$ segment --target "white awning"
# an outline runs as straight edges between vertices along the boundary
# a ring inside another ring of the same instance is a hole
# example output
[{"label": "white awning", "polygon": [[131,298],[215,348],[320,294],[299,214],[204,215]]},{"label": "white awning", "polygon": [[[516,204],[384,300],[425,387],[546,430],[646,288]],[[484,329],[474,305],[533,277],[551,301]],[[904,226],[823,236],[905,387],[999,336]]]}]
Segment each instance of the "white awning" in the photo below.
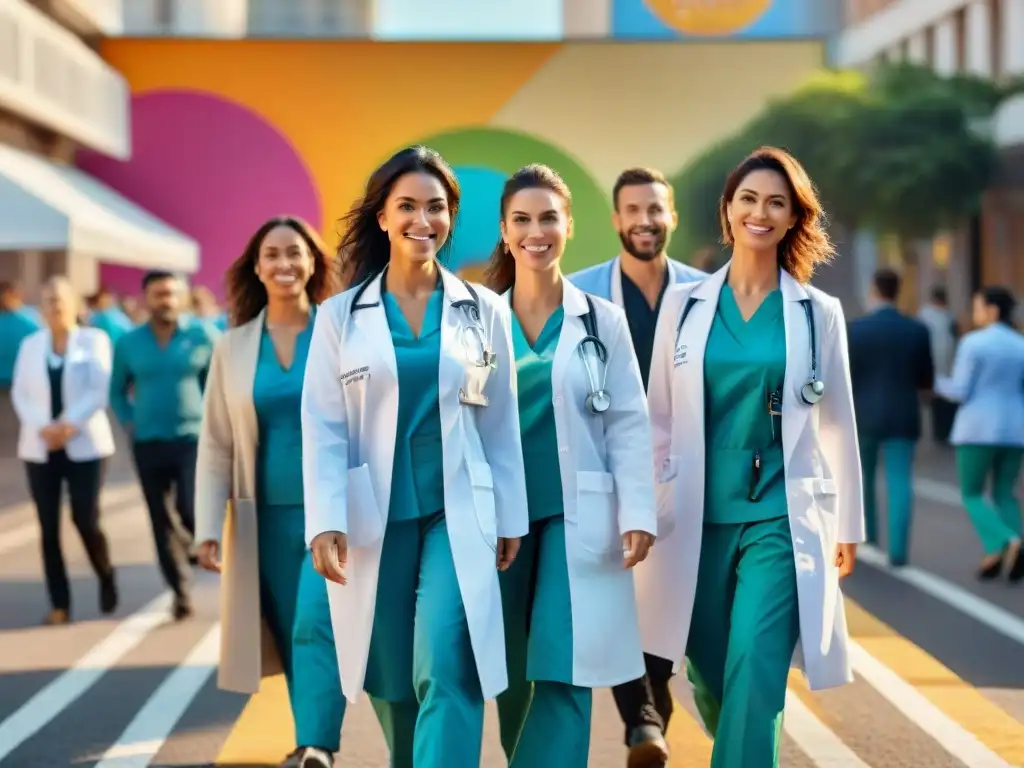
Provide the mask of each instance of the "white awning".
[{"label": "white awning", "polygon": [[27,250],[66,250],[71,257],[86,256],[105,263],[189,273],[195,273],[199,266],[199,244],[82,171],[0,143],[0,251]]}]

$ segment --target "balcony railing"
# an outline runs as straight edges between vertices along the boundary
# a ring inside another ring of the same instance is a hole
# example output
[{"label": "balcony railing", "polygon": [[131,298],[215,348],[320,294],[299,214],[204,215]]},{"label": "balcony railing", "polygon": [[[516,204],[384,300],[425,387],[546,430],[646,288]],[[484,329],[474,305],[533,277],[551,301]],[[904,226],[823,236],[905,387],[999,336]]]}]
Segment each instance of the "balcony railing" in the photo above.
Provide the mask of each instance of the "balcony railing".
[{"label": "balcony railing", "polygon": [[53,0],[51,7],[54,13],[76,30],[83,34],[97,34],[105,36],[117,36],[123,31],[123,0]]},{"label": "balcony railing", "polygon": [[125,80],[79,39],[22,0],[0,1],[0,107],[47,127],[92,149],[123,160],[130,155],[129,95]]}]

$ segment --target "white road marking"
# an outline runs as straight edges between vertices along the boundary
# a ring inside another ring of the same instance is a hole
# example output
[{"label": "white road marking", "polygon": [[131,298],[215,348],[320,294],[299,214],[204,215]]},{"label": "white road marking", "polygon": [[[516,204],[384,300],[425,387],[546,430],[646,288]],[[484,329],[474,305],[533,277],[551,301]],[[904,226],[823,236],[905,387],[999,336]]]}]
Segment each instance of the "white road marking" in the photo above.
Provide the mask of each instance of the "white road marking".
[{"label": "white road marking", "polygon": [[914,493],[927,500],[955,507],[962,507],[962,497],[959,489],[956,485],[926,478],[915,478],[913,482]]},{"label": "white road marking", "polygon": [[33,736],[85,693],[124,656],[136,647],[158,626],[168,621],[171,602],[171,593],[164,593],[118,624],[113,631],[58,677],[36,694],[0,724],[0,763],[18,747]]},{"label": "white road marking", "polygon": [[182,716],[216,669],[220,647],[220,624],[211,628],[178,667],[170,673],[138,712],[115,743],[105,752],[94,768],[147,768],[171,734]]},{"label": "white road marking", "polygon": [[804,754],[819,768],[869,768],[868,764],[861,760],[856,753],[843,743],[839,737],[817,718],[798,696],[787,690],[785,708],[784,729]]},{"label": "white road marking", "polygon": [[[9,529],[0,531],[0,555],[31,544],[35,544],[39,539],[39,523],[33,519],[33,521],[14,526]],[[126,484],[111,487],[103,492],[101,499],[101,509],[107,505],[121,504],[127,501],[140,500],[138,487],[133,484]],[[123,511],[110,515],[105,515],[100,518],[104,523],[117,521],[130,514],[137,517],[137,510],[132,509]],[[31,511],[32,507],[26,507]]]},{"label": "white road marking", "polygon": [[945,749],[947,753],[971,768],[1014,768],[958,723],[944,713],[915,688],[886,666],[868,653],[859,643],[851,640],[849,647],[850,658],[854,670],[908,719]]},{"label": "white road marking", "polygon": [[1024,619],[988,601],[949,581],[913,566],[897,568],[890,567],[884,553],[874,546],[865,544],[858,547],[858,560],[885,571],[892,577],[904,582],[933,597],[1019,644],[1024,645]]}]

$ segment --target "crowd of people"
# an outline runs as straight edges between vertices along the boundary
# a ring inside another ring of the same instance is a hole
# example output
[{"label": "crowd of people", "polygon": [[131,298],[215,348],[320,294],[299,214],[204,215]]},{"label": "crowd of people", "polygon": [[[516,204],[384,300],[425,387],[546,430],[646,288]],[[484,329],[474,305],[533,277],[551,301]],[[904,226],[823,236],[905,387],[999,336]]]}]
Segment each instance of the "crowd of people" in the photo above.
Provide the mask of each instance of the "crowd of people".
[{"label": "crowd of people", "polygon": [[[677,223],[672,188],[660,172],[642,167],[623,171],[612,190],[619,255],[568,277],[559,265],[574,228],[571,190],[549,166],[529,165],[508,178],[496,214],[501,230],[481,284],[470,283],[443,267],[462,193],[452,168],[429,148],[401,150],[376,170],[345,220],[340,247],[331,253],[308,224],[291,216],[270,219],[256,231],[226,275],[230,323],[203,298],[186,314],[182,281],[168,272],[150,272],[142,282],[145,318],[131,317],[102,292],[82,319],[67,280],[48,280],[35,326],[4,291],[0,330],[21,328],[8,382],[21,429],[19,448],[40,519],[51,625],[71,621],[71,603],[59,541],[61,484],[67,483],[75,523],[100,583],[101,610],[115,610],[118,588],[98,509],[104,462],[115,450],[107,405],[127,433],[176,621],[192,616],[191,565],[220,573],[223,644],[218,679],[222,688],[253,694],[266,673],[284,671],[297,740],[283,767],[318,768],[334,765],[347,704],[367,693],[390,750],[392,768],[469,768],[480,763],[485,700],[497,699],[502,743],[511,768],[587,766],[593,688],[611,687],[624,724],[629,768],[667,766],[672,677],[685,673],[714,746],[712,768],[777,766],[789,668],[798,663],[814,691],[852,681],[841,582],[854,569],[858,543],[878,539],[873,484],[879,454],[886,461],[890,555],[894,566],[908,561],[912,469],[922,392],[929,398],[937,424],[951,424],[967,509],[983,543],[982,577],[1024,579],[1019,510],[1012,495],[1024,443],[1024,340],[1010,326],[1013,298],[1001,288],[984,289],[975,299],[976,330],[943,347],[940,314],[909,319],[894,309],[900,276],[882,269],[874,278],[874,311],[848,325],[840,302],[810,284],[814,271],[834,257],[813,185],[795,157],[767,147],[744,159],[726,179],[718,209],[729,260],[710,275],[667,258],[665,249]],[[980,494],[989,474],[995,475],[994,508]]]}]

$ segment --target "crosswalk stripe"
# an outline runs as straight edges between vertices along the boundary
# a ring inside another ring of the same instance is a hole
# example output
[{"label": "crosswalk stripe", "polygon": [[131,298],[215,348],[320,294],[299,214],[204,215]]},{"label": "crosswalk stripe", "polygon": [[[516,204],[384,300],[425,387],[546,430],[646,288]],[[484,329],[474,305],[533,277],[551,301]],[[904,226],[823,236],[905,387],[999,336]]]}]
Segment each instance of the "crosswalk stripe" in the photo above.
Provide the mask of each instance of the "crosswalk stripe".
[{"label": "crosswalk stripe", "polygon": [[1024,763],[1024,726],[934,658],[867,612],[852,600],[846,600],[846,611],[851,637],[851,659],[855,672],[949,753],[972,768],[1006,768]]},{"label": "crosswalk stripe", "polygon": [[181,665],[170,673],[138,712],[118,739],[104,754],[94,768],[146,768],[162,747],[182,716],[216,669],[220,646],[220,624],[212,627],[192,650]]},{"label": "crosswalk stripe", "polygon": [[710,764],[713,743],[701,723],[675,698],[673,713],[666,735],[666,739],[671,753],[670,765],[682,768],[706,768]]},{"label": "crosswalk stripe", "polygon": [[796,693],[792,687],[787,691],[784,720],[785,731],[807,757],[811,759],[818,768],[870,768],[840,738],[819,719]]},{"label": "crosswalk stripe", "polygon": [[295,735],[286,684],[283,674],[263,678],[258,692],[251,697],[235,722],[218,755],[215,766],[242,766],[261,765],[280,760],[294,748]]},{"label": "crosswalk stripe", "polygon": [[0,762],[55,718],[88,690],[112,667],[123,657],[137,646],[158,626],[167,621],[171,602],[171,593],[163,593],[131,616],[122,621],[113,631],[69,668],[29,700],[0,724]]}]

